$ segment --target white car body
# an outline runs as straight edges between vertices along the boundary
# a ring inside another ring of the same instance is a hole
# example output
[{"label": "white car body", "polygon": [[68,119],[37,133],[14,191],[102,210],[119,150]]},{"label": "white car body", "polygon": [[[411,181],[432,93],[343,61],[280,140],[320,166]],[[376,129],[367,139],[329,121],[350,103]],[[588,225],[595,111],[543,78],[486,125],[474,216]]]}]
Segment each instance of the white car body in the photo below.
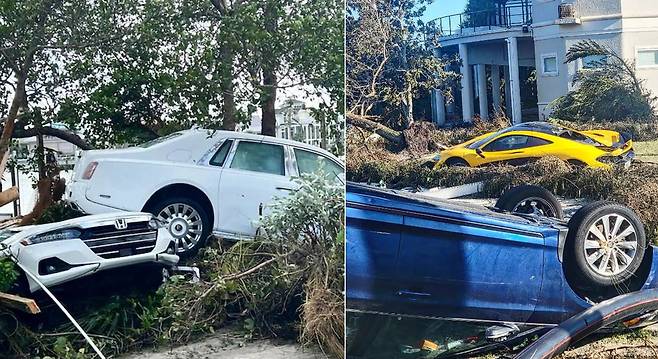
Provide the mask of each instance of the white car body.
[{"label": "white car body", "polygon": [[[164,226],[154,221],[154,217],[148,213],[122,213],[85,216],[64,221],[48,224],[9,228],[0,232],[6,255],[8,250],[27,270],[34,274],[47,288],[85,277],[101,271],[134,265],[152,263],[159,264],[165,267],[171,267],[178,263],[179,257],[173,253],[173,238]],[[28,276],[29,291],[34,292],[40,290],[39,285]]]},{"label": "white car body", "polygon": [[[326,161],[340,179],[344,174],[344,167],[338,159],[330,153],[314,146],[298,142],[271,137],[237,132],[191,129],[173,134],[144,147],[109,150],[93,150],[83,152],[76,163],[72,181],[67,187],[66,195],[69,202],[84,212],[92,214],[114,211],[149,211],[149,203],[164,196],[184,196],[193,194],[206,204],[212,224],[210,233],[228,239],[252,239],[257,231],[257,221],[274,197],[285,195],[296,187],[291,179],[300,175],[297,157],[302,156],[307,159],[317,157],[319,162]],[[264,161],[258,170],[248,169],[251,165],[246,158],[252,158],[260,147],[269,149],[260,155],[278,158],[282,154],[283,162]],[[224,142],[228,149],[221,165],[213,162],[217,153],[224,151]],[[85,179],[85,172],[89,172],[90,164],[95,164],[91,179]],[[280,172],[267,173],[273,169]]]}]

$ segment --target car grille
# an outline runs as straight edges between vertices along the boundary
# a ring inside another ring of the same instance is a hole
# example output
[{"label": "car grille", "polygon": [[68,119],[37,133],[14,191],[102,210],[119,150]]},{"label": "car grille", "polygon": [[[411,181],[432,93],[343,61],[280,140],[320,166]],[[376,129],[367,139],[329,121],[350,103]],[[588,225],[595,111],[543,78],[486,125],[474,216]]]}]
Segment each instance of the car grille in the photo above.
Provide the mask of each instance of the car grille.
[{"label": "car grille", "polygon": [[106,259],[122,257],[150,252],[155,247],[157,239],[157,230],[151,228],[147,222],[136,222],[127,224],[127,228],[119,230],[113,225],[102,226],[84,229],[81,238],[86,245],[95,253],[99,256]]}]

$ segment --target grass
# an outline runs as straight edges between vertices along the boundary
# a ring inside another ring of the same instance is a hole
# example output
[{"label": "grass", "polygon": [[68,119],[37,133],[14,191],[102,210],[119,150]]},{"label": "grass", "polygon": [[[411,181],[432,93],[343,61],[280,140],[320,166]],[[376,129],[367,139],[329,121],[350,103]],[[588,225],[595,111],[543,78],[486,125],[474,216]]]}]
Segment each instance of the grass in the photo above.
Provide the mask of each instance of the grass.
[{"label": "grass", "polygon": [[658,140],[653,140],[655,141],[637,142],[634,143],[634,147],[637,159],[643,161],[647,162],[658,163]]}]

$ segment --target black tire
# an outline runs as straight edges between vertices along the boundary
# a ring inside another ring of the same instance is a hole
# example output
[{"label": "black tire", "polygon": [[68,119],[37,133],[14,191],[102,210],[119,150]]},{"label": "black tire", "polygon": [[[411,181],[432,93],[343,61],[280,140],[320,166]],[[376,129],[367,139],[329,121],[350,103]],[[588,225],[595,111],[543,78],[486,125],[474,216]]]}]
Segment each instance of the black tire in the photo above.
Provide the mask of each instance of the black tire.
[{"label": "black tire", "polygon": [[[197,254],[200,248],[204,247],[207,239],[211,232],[212,225],[209,214],[203,205],[195,199],[181,196],[164,197],[157,201],[147,209],[148,212],[158,216],[166,208],[176,204],[184,204],[194,209],[198,214],[200,218],[202,226],[200,236],[196,242],[187,249],[185,248],[184,241],[179,240],[179,250],[177,254],[182,258],[188,258]],[[173,231],[174,229],[172,224],[169,229],[173,237],[178,238]]]},{"label": "black tire", "polygon": [[[588,295],[604,298],[630,291],[634,286],[630,284],[640,275],[640,269],[648,246],[644,228],[640,219],[631,209],[615,203],[604,201],[599,201],[584,206],[575,213],[568,223],[568,232],[565,244],[564,261],[566,278],[582,292]],[[618,249],[618,244],[612,244],[610,252],[615,254],[608,257],[605,253],[598,261],[588,262],[588,258],[594,258],[602,251],[606,252],[611,245],[607,243],[636,242],[634,254],[625,253],[632,261],[620,263],[619,258],[623,257],[618,253],[625,249]],[[620,239],[614,239],[615,234],[621,234],[632,225],[634,233]],[[604,243],[594,234],[589,230],[595,227],[608,240]],[[618,269],[625,267],[620,273],[612,273],[614,269],[613,261],[617,263]],[[605,216],[609,216],[607,220],[609,229],[605,230],[603,222]],[[611,273],[605,275],[600,272],[607,270],[609,264]],[[598,242],[598,248],[591,248],[593,242]],[[605,269],[601,269],[601,263],[606,260]],[[619,228],[615,231],[617,220],[621,223]],[[585,247],[586,241],[590,243],[590,248]]]},{"label": "black tire", "polygon": [[536,214],[548,217],[563,219],[564,213],[561,205],[557,198],[549,191],[542,187],[533,185],[520,185],[522,186],[512,187],[503,193],[496,203],[495,207],[504,211],[531,214]]},{"label": "black tire", "polygon": [[449,167],[470,167],[469,163],[463,159],[455,157],[446,160],[445,165]]}]

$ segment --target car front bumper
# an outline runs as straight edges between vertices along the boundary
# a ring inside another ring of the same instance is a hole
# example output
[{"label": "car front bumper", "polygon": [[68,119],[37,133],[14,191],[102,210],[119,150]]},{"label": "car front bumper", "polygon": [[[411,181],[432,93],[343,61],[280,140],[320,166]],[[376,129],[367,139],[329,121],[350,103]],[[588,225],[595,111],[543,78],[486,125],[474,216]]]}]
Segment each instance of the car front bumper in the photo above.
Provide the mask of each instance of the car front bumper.
[{"label": "car front bumper", "polygon": [[[168,267],[176,266],[180,258],[176,255],[169,253],[173,239],[167,229],[161,228],[158,232],[158,238],[155,246],[150,252],[113,258],[104,258],[97,255],[81,239],[73,239],[49,242],[24,246],[18,242],[9,246],[12,253],[24,267],[37,277],[47,288],[85,277],[101,271],[142,264],[152,263]],[[56,272],[47,274],[40,270],[40,262],[52,259],[54,258],[64,264]],[[39,284],[28,278],[30,293],[40,290]]]}]

